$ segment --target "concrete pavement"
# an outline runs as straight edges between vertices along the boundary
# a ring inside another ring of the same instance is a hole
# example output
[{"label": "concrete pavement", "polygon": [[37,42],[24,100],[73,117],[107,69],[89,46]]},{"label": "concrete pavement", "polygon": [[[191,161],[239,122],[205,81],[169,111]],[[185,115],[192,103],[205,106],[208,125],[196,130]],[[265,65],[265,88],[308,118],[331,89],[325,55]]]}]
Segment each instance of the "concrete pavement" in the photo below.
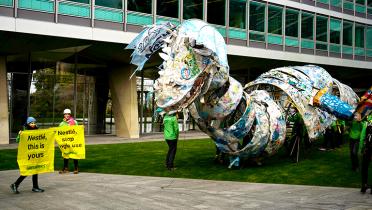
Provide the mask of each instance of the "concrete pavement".
[{"label": "concrete pavement", "polygon": [[[0,209],[106,209],[159,209],[163,210],[170,209],[258,209],[372,209],[372,195],[368,193],[362,195],[357,188],[343,188],[272,184],[220,181],[200,180],[173,178],[118,175],[86,173],[58,175],[58,172],[39,175],[39,185],[47,191],[43,193],[31,193],[32,182],[30,177],[26,178],[19,188],[21,194],[12,194],[9,187],[19,176],[18,170],[0,171],[0,172]],[[143,136],[138,139],[126,139],[113,136],[86,136],[86,144],[106,144],[151,141],[162,141],[162,134]],[[209,138],[205,134],[198,132],[187,132],[180,135],[180,140],[200,138]],[[16,148],[18,144],[0,145],[0,149]]]},{"label": "concrete pavement", "polygon": [[356,188],[343,188],[273,184],[262,184],[241,182],[219,181],[200,180],[173,178],[133,176],[86,173],[61,175],[56,172],[52,173],[39,175],[39,185],[45,189],[45,193],[37,193],[31,192],[31,177],[26,178],[19,188],[20,194],[11,193],[9,186],[18,176],[18,170],[0,171],[0,209],[64,209],[142,209],[146,210],[159,209],[163,210],[172,209],[210,209],[217,210],[222,209],[226,210],[245,209],[372,209],[372,194],[362,194]]}]

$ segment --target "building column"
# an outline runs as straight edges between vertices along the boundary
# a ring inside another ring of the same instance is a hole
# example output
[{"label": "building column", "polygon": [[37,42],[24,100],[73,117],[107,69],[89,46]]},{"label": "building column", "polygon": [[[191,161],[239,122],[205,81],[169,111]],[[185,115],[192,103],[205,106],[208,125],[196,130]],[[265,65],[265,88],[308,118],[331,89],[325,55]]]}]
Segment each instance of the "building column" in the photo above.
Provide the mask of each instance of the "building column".
[{"label": "building column", "polygon": [[1,109],[0,116],[0,144],[9,144],[9,123],[8,102],[8,95],[7,90],[8,92],[7,83],[7,78],[6,61],[6,57],[2,56],[0,56],[0,111]]},{"label": "building column", "polygon": [[[106,73],[104,75],[103,73],[96,76],[95,90],[97,101],[96,111],[97,115],[97,121],[96,119],[97,124],[96,133],[99,134],[105,134],[106,132],[106,109],[108,100],[109,88],[108,80],[107,75]],[[100,71],[102,72],[107,72],[105,71]]]},{"label": "building column", "polygon": [[112,108],[114,116],[115,122],[116,134],[118,137],[133,138],[139,138],[138,108],[137,100],[137,96],[136,77],[134,76],[130,80],[131,73],[133,70],[133,66],[121,66],[112,68],[109,77],[109,83],[111,92],[112,102]]}]

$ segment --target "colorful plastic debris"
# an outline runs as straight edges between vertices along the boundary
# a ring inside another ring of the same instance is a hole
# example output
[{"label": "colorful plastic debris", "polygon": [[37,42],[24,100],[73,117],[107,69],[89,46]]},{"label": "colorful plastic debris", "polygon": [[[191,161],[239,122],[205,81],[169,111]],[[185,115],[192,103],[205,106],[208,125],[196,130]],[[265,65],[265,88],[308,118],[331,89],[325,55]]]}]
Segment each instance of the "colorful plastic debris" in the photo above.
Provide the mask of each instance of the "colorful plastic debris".
[{"label": "colorful plastic debris", "polygon": [[364,94],[361,98],[356,111],[360,115],[361,119],[363,119],[367,116],[369,115],[369,114],[372,110],[372,85]]},{"label": "colorful plastic debris", "polygon": [[[285,141],[286,133],[287,116],[289,108],[294,108],[301,116],[310,139],[317,139],[336,118],[350,118],[357,106],[358,98],[351,88],[332,78],[330,74],[321,67],[313,65],[284,67],[271,70],[263,74],[243,88],[239,82],[229,75],[229,67],[227,61],[226,46],[223,38],[215,28],[200,20],[193,19],[185,21],[177,27],[169,25],[156,25],[145,29],[129,46],[134,49],[132,62],[141,69],[144,63],[155,51],[149,50],[139,50],[133,46],[146,45],[146,49],[154,49],[154,45],[162,43],[160,56],[164,61],[154,86],[157,106],[164,112],[176,112],[187,109],[195,120],[201,130],[208,134],[214,141],[219,150],[230,155],[232,161],[230,167],[236,164],[242,158],[257,158],[275,154]],[[165,32],[155,36],[148,36],[152,31],[156,31],[163,27]],[[157,40],[147,40],[151,38]]]}]

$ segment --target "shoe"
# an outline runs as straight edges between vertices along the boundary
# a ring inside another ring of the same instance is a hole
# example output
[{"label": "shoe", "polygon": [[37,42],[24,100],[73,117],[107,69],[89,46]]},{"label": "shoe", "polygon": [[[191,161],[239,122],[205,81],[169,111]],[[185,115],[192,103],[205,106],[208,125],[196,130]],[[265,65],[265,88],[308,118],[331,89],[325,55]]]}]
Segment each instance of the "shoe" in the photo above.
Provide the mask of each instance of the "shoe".
[{"label": "shoe", "polygon": [[32,192],[44,192],[44,189],[38,188],[32,188]]},{"label": "shoe", "polygon": [[61,174],[69,173],[69,170],[65,169],[61,170],[60,169],[59,174]]},{"label": "shoe", "polygon": [[73,170],[75,171],[72,173],[77,174],[80,172],[78,170]]},{"label": "shoe", "polygon": [[319,148],[320,151],[327,151],[327,149],[325,148]]},{"label": "shoe", "polygon": [[[364,193],[365,193],[368,188],[368,185],[367,184],[363,184],[361,188],[361,192]],[[372,194],[372,191],[371,192]]]},{"label": "shoe", "polygon": [[178,168],[172,167],[166,168],[170,171],[174,171]]},{"label": "shoe", "polygon": [[13,193],[17,194],[21,193],[18,191],[18,186],[17,185],[13,183],[13,184],[10,185],[10,187]]},{"label": "shoe", "polygon": [[357,173],[360,172],[359,167],[357,168],[352,168],[352,171],[357,172]]},{"label": "shoe", "polygon": [[242,167],[233,165],[231,168],[231,169],[236,170],[240,170],[241,168]]}]

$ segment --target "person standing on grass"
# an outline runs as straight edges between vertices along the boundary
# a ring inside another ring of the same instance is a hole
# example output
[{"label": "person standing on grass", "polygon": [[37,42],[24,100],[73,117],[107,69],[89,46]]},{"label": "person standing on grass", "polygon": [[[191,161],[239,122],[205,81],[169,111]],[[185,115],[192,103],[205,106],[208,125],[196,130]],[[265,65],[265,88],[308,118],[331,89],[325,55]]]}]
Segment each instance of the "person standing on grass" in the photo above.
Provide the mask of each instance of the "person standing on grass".
[{"label": "person standing on grass", "polygon": [[165,162],[167,169],[171,171],[175,170],[174,163],[177,147],[178,137],[179,139],[179,134],[178,119],[176,114],[165,114],[163,121],[164,129],[164,138],[168,145],[168,150]]},{"label": "person standing on grass", "polygon": [[[363,147],[362,154],[363,154],[362,158],[361,175],[362,179],[362,183],[361,192],[365,193],[368,188],[368,168],[371,161],[372,155],[372,114],[369,114],[366,121],[363,124],[363,128],[361,134],[361,146]],[[372,195],[372,191],[371,189],[371,193]]]},{"label": "person standing on grass", "polygon": [[332,128],[327,128],[325,132],[324,137],[323,146],[318,150],[325,151],[329,151],[335,149],[335,133],[334,133]]},{"label": "person standing on grass", "polygon": [[360,139],[362,128],[362,126],[361,117],[359,113],[355,113],[353,121],[352,121],[350,130],[349,135],[349,141],[350,155],[352,166],[352,170],[356,172],[360,171],[359,170],[359,161],[358,154]]},{"label": "person standing on grass", "polygon": [[332,128],[335,147],[340,147],[343,143],[343,138],[345,127],[345,121],[340,119],[336,119],[331,125],[331,129]]},{"label": "person standing on grass", "polygon": [[[65,109],[63,113],[64,115],[63,121],[59,124],[60,128],[62,126],[69,126],[78,125],[77,121],[71,116],[71,110],[69,109]],[[64,166],[62,170],[58,172],[61,174],[69,173],[69,160],[68,158],[64,158]],[[74,163],[74,174],[78,174],[78,161],[77,159],[73,159]]]},{"label": "person standing on grass", "polygon": [[[38,128],[36,124],[36,119],[33,117],[28,117],[26,121],[26,123],[23,128],[23,130],[34,130],[38,129]],[[18,188],[21,183],[26,177],[21,175],[14,183],[10,185],[10,187],[13,193],[18,194],[19,194]],[[32,174],[32,180],[33,186],[32,191],[35,192],[44,192],[44,189],[39,188],[38,181],[38,174],[34,174],[33,176]],[[22,131],[20,131],[16,139],[16,142],[19,143],[20,139],[20,134],[21,136]]]}]

